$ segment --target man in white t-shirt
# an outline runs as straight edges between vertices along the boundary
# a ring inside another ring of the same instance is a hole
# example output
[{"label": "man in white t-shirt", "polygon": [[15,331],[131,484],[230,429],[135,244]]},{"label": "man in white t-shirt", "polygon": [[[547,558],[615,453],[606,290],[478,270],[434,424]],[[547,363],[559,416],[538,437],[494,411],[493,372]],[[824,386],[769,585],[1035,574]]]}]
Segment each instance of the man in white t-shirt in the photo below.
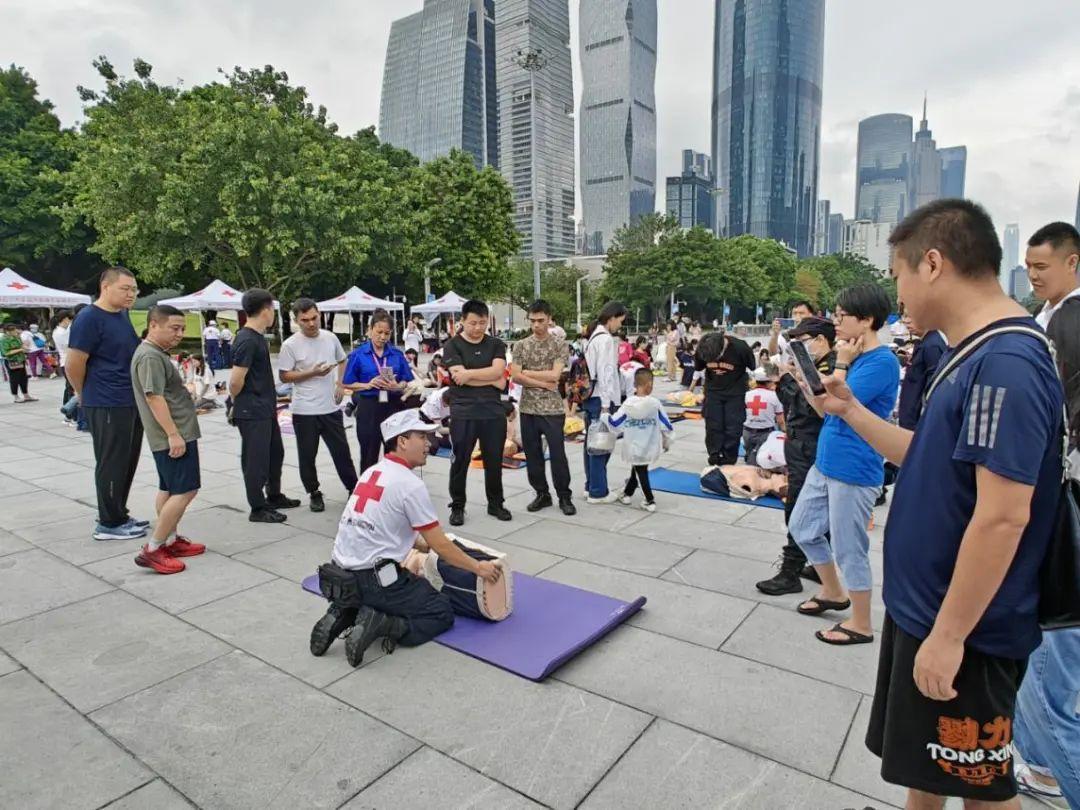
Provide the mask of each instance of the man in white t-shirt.
[{"label": "man in white t-shirt", "polygon": [[346,657],[352,666],[360,665],[365,650],[380,637],[388,653],[397,645],[418,646],[452,627],[454,620],[450,598],[402,567],[411,549],[432,550],[446,563],[494,583],[500,578],[500,570],[493,562],[477,561],[463,552],[444,534],[425,484],[412,470],[427,463],[428,435],[435,427],[423,421],[415,408],[395,413],[380,424],[385,453],[383,460],[365,470],[342,515],[333,548],[331,565],[320,566],[320,588],[331,604],[327,613],[313,628],[310,641],[311,654],[321,656],[342,632],[353,627],[346,641]]},{"label": "man in white t-shirt", "polygon": [[347,357],[334,333],[320,329],[320,314],[315,302],[308,298],[300,298],[293,304],[292,311],[301,331],[290,336],[282,345],[278,360],[278,373],[282,382],[292,384],[291,413],[297,448],[301,480],[309,496],[311,512],[323,512],[325,507],[315,463],[320,437],[327,446],[339,477],[347,492],[351,492],[357,483],[357,476],[345,431],[343,415],[339,406],[344,394],[341,383]]},{"label": "man in white t-shirt", "polygon": [[204,329],[202,334],[205,350],[205,361],[211,370],[217,370],[222,367],[220,359],[220,332],[215,320],[210,320],[208,324]]},{"label": "man in white t-shirt", "polygon": [[[783,329],[780,319],[775,319],[772,325],[768,347],[770,358],[779,354],[785,363],[791,363],[787,348],[788,341],[782,334]],[[794,304],[791,310],[791,319],[795,322],[793,326],[798,326],[802,321],[814,315],[814,311],[810,303],[806,301],[801,301]]]},{"label": "man in white t-shirt", "polygon": [[775,391],[775,387],[778,375],[775,368],[760,368],[755,370],[754,377],[757,386],[745,393],[746,418],[744,422],[743,439],[746,463],[757,466],[758,451],[773,431],[784,429],[783,417],[784,409]]},{"label": "man in white t-shirt", "polygon": [[223,324],[220,329],[219,344],[220,349],[222,368],[231,368],[232,364],[232,343],[234,336],[232,332],[226,324]]}]

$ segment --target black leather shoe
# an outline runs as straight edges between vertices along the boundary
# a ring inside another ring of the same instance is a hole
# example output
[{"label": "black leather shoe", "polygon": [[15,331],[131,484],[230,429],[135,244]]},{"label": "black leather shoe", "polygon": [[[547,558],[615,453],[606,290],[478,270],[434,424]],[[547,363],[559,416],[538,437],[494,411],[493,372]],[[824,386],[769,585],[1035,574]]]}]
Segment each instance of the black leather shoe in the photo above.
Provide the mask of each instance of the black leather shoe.
[{"label": "black leather shoe", "polygon": [[249,516],[249,521],[259,523],[269,523],[273,524],[285,522],[287,519],[285,515],[271,508],[254,509]]},{"label": "black leather shoe", "polygon": [[313,656],[322,656],[341,633],[354,624],[358,613],[358,608],[339,608],[332,605],[324,616],[314,625],[310,639],[310,650]]},{"label": "black leather shoe", "polygon": [[803,592],[803,587],[797,571],[786,570],[782,568],[775,576],[770,579],[757,582],[755,587],[764,594],[775,596],[786,594]]},{"label": "black leather shoe", "polygon": [[322,493],[317,491],[310,495],[310,510],[313,512],[325,512],[325,505]]},{"label": "black leather shoe", "polygon": [[503,506],[488,506],[487,513],[491,516],[501,521],[512,521],[512,515],[510,511]]},{"label": "black leather shoe", "polygon": [[541,494],[538,494],[526,507],[528,512],[536,512],[544,508],[550,507],[553,505],[552,496],[548,493]]},{"label": "black leather shoe", "polygon": [[345,642],[346,657],[351,666],[356,667],[362,663],[364,653],[369,646],[378,639],[383,639],[383,649],[389,654],[393,652],[397,642],[406,633],[406,625],[403,619],[389,616],[366,606],[360,608],[350,634]]},{"label": "black leather shoe", "polygon": [[799,573],[800,577],[821,585],[820,577],[812,565],[805,565]]},{"label": "black leather shoe", "polygon": [[280,494],[266,499],[268,506],[274,509],[287,509],[299,507],[301,505],[301,501],[297,499],[292,499]]},{"label": "black leather shoe", "polygon": [[572,516],[577,514],[576,508],[570,499],[559,500],[559,507],[562,513],[567,516]]},{"label": "black leather shoe", "polygon": [[450,512],[449,523],[452,526],[461,526],[465,523],[464,514],[464,508],[460,507],[453,507]]}]

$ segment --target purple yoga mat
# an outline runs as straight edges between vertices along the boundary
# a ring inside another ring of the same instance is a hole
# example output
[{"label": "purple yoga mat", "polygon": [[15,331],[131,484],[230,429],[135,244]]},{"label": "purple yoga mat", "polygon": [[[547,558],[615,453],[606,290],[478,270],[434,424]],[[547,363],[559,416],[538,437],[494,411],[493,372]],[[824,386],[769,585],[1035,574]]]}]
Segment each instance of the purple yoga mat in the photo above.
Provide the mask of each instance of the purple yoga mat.
[{"label": "purple yoga mat", "polygon": [[[632,616],[646,604],[645,596],[628,602],[547,580],[516,573],[514,577],[514,612],[507,620],[496,623],[457,617],[452,628],[435,639],[439,643],[534,681],[541,681],[562,665]],[[304,579],[303,588],[320,596],[317,574]]]}]

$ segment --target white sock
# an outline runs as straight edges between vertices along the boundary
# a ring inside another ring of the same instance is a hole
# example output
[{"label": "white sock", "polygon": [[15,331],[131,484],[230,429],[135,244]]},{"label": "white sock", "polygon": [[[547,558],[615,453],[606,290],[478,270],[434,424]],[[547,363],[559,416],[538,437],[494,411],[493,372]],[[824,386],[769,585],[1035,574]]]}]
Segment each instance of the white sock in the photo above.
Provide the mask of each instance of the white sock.
[{"label": "white sock", "polygon": [[164,541],[164,545],[168,546],[173,544],[176,540],[178,536],[175,531],[169,534],[168,538]]},{"label": "white sock", "polygon": [[150,538],[147,543],[147,547],[151,552],[159,550],[166,541],[159,541],[153,538]]}]

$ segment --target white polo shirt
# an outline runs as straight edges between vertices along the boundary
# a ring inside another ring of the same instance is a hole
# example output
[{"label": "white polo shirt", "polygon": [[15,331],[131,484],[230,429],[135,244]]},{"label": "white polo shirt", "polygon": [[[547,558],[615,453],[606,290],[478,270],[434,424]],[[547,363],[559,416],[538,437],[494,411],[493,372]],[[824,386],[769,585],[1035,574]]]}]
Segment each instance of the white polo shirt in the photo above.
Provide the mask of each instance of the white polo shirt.
[{"label": "white polo shirt", "polygon": [[216,326],[206,326],[203,331],[203,336],[204,340],[220,340],[220,332]]},{"label": "white polo shirt", "polygon": [[437,526],[439,521],[425,484],[404,462],[391,454],[363,473],[342,514],[332,553],[332,560],[343,568],[351,570],[369,569],[379,560],[392,559],[401,564],[413,547],[417,533]]}]

